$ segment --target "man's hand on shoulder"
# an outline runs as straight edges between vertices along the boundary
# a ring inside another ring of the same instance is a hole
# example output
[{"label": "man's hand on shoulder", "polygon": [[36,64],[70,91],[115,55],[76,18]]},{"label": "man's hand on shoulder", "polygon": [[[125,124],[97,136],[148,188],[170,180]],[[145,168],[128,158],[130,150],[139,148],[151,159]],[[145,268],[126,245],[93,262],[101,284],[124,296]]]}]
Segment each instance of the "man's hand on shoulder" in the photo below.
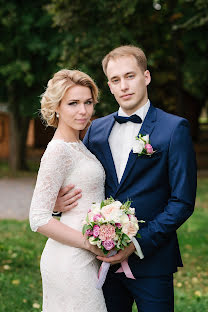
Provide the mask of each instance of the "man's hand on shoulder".
[{"label": "man's hand on shoulder", "polygon": [[77,206],[78,202],[76,201],[81,198],[82,194],[81,195],[82,190],[80,189],[74,189],[75,186],[72,184],[70,184],[60,190],[58,194],[54,209],[54,213],[58,212],[59,213],[68,211],[72,209]]},{"label": "man's hand on shoulder", "polygon": [[97,260],[98,259],[102,261],[107,262],[111,264],[115,264],[120,263],[126,259],[135,251],[135,247],[133,243],[130,244],[130,245],[123,250],[119,250],[117,254],[114,256],[108,257],[110,258],[105,257],[97,256]]}]

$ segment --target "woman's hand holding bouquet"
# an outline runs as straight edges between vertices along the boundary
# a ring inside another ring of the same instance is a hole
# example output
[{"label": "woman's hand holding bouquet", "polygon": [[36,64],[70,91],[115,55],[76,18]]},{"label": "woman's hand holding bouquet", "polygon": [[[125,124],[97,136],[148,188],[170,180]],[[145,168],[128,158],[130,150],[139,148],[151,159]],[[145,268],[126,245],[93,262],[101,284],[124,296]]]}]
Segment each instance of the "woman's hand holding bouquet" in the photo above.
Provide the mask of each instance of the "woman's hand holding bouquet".
[{"label": "woman's hand holding bouquet", "polygon": [[[101,249],[104,254],[108,256],[112,256],[116,254],[120,250],[124,250],[125,247],[129,246],[132,241],[132,238],[137,235],[139,228],[138,221],[135,215],[135,209],[130,206],[132,201],[128,201],[122,204],[120,201],[115,201],[112,197],[105,200],[100,203],[93,203],[87,214],[86,220],[83,226],[83,233],[88,239],[90,244],[94,245]],[[99,272],[99,279],[97,287],[101,288],[105,280],[110,264],[103,262],[103,263]],[[131,269],[128,267],[129,271]],[[132,278],[134,278],[132,274]]]}]

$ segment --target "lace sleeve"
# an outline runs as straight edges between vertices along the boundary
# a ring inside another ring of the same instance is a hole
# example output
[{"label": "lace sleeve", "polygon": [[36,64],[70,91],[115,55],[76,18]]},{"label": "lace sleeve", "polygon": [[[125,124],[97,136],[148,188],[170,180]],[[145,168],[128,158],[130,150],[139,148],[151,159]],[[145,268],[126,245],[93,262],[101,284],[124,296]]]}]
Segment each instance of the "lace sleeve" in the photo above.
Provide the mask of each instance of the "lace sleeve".
[{"label": "lace sleeve", "polygon": [[66,175],[69,171],[71,164],[70,156],[69,152],[68,147],[64,142],[56,141],[51,141],[48,146],[42,158],[38,174],[37,180],[32,199],[30,209],[30,213],[29,218],[32,231],[37,231],[38,227],[47,224],[52,217],[52,211],[53,211],[58,193],[64,182]]}]

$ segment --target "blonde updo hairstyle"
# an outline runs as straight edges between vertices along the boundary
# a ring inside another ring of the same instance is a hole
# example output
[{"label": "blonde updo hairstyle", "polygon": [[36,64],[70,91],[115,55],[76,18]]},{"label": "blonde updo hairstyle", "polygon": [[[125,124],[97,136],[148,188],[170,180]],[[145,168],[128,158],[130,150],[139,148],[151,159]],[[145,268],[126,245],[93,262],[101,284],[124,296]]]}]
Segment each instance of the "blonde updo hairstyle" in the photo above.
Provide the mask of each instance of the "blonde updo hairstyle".
[{"label": "blonde updo hairstyle", "polygon": [[57,128],[58,124],[58,119],[56,115],[56,111],[67,90],[71,87],[75,85],[79,85],[89,87],[91,91],[94,104],[96,104],[98,100],[98,89],[95,83],[90,76],[78,70],[73,70],[63,69],[54,74],[53,78],[48,81],[47,87],[45,91],[41,96],[41,114],[43,118],[49,127],[50,126]]}]

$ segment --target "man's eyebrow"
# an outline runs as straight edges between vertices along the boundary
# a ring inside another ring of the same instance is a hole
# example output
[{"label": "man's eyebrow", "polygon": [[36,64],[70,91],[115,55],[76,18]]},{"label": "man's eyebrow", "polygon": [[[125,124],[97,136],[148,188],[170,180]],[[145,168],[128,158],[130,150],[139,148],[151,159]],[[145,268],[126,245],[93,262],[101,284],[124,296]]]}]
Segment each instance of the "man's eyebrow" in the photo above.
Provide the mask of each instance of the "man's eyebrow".
[{"label": "man's eyebrow", "polygon": [[118,78],[118,76],[114,76],[109,79],[112,80],[116,78]]},{"label": "man's eyebrow", "polygon": [[[125,73],[124,76],[131,74],[135,74],[135,71],[132,71]],[[110,80],[112,80],[116,78],[118,78],[118,76],[114,75],[116,76],[111,77]]]},{"label": "man's eyebrow", "polygon": [[129,72],[128,72],[124,75],[133,74],[131,73],[135,74],[135,71],[131,71]]}]

